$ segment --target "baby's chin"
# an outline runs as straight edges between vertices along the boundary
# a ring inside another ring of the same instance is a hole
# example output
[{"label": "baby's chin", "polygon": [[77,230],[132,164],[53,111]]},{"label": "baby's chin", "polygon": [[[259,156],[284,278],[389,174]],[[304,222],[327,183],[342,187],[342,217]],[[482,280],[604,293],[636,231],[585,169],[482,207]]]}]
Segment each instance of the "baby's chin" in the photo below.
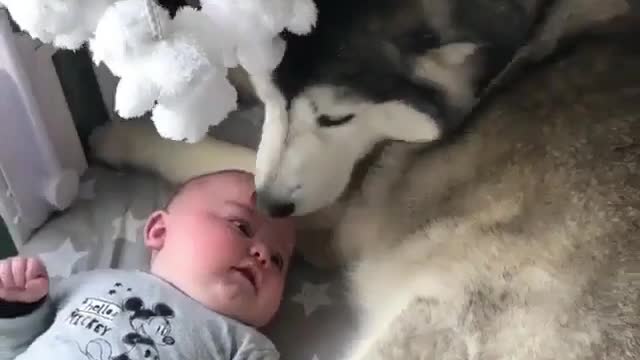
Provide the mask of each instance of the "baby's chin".
[{"label": "baby's chin", "polygon": [[258,295],[257,290],[252,287],[252,286],[232,280],[232,281],[217,282],[211,292],[211,301],[228,304],[252,303],[257,301]]},{"label": "baby's chin", "polygon": [[207,277],[199,281],[189,276],[180,276],[183,274],[172,271],[165,274],[156,266],[151,265],[151,273],[158,277],[163,279],[168,282],[191,298],[210,310],[233,319],[254,327],[259,327],[263,320],[261,314],[265,312],[257,310],[262,307],[260,303],[258,294],[251,284],[247,284],[236,276],[230,276],[227,274],[217,277]]},{"label": "baby's chin", "polygon": [[248,288],[243,284],[231,282],[218,282],[211,287],[206,293],[202,294],[201,298],[197,300],[211,310],[226,316],[251,325],[256,322],[250,316],[258,306],[258,297],[253,288]]},{"label": "baby's chin", "polygon": [[210,295],[206,302],[205,306],[214,311],[253,327],[260,328],[266,325],[275,315],[278,309],[281,299],[277,299],[276,304],[271,308],[265,308],[265,302],[260,300],[258,296],[253,290],[249,291],[240,284],[227,283],[218,285],[216,291]]}]

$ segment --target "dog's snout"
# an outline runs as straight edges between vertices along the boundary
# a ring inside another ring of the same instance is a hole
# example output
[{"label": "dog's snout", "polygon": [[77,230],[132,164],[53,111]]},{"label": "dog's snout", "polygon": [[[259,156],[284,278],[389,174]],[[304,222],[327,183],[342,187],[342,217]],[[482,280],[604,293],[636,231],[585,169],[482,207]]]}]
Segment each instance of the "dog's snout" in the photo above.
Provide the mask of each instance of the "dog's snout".
[{"label": "dog's snout", "polygon": [[269,216],[279,218],[287,217],[291,215],[295,212],[295,204],[290,201],[276,199],[267,193],[260,191],[256,192],[256,205],[258,209],[268,214]]}]

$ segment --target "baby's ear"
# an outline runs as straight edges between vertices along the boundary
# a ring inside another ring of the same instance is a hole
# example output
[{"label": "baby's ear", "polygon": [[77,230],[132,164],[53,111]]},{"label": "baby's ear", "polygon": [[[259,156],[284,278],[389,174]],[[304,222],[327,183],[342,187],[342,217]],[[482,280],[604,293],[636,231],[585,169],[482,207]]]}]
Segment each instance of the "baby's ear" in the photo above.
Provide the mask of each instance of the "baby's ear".
[{"label": "baby's ear", "polygon": [[161,210],[153,213],[148,219],[144,229],[145,245],[153,251],[157,251],[161,250],[164,245],[167,232],[166,223],[166,218],[167,214],[166,211]]}]

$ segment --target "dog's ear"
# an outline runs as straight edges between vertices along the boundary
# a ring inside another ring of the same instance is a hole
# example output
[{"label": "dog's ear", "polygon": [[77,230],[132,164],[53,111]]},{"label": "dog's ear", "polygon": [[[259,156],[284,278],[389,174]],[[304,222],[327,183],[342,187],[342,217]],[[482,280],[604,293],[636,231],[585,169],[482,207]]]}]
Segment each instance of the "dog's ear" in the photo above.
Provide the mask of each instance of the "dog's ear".
[{"label": "dog's ear", "polygon": [[468,109],[473,103],[475,90],[474,79],[482,67],[482,58],[480,53],[481,45],[468,42],[454,42],[430,50],[414,59],[413,63],[412,76],[416,82],[436,84],[445,95],[450,106]]},{"label": "dog's ear", "polygon": [[439,139],[442,135],[443,129],[451,129],[456,127],[475,102],[474,77],[481,63],[478,53],[479,45],[466,42],[457,42],[448,44],[429,50],[424,54],[414,58],[411,79],[396,87],[396,99],[377,104],[369,109],[366,114],[367,122],[377,136],[389,139],[411,142],[427,142]]},{"label": "dog's ear", "polygon": [[[415,107],[409,105],[404,101],[389,101],[383,103],[377,104],[368,109],[365,116],[367,120],[366,124],[369,126],[377,138],[397,140],[411,142],[428,142],[438,139],[441,135],[441,131],[439,126],[434,118],[426,112],[417,110]],[[429,101],[428,98],[423,101]]]}]

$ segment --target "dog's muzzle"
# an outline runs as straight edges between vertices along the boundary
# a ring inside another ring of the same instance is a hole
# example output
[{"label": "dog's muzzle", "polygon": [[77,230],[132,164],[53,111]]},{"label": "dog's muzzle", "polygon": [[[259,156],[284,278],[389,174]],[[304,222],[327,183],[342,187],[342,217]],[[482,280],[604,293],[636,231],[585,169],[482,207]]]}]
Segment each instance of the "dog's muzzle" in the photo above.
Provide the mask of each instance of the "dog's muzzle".
[{"label": "dog's muzzle", "polygon": [[278,218],[282,218],[287,217],[291,215],[295,212],[295,204],[288,200],[283,200],[277,199],[272,196],[267,192],[259,190],[256,193],[256,206],[259,210],[264,212],[272,217]]}]

